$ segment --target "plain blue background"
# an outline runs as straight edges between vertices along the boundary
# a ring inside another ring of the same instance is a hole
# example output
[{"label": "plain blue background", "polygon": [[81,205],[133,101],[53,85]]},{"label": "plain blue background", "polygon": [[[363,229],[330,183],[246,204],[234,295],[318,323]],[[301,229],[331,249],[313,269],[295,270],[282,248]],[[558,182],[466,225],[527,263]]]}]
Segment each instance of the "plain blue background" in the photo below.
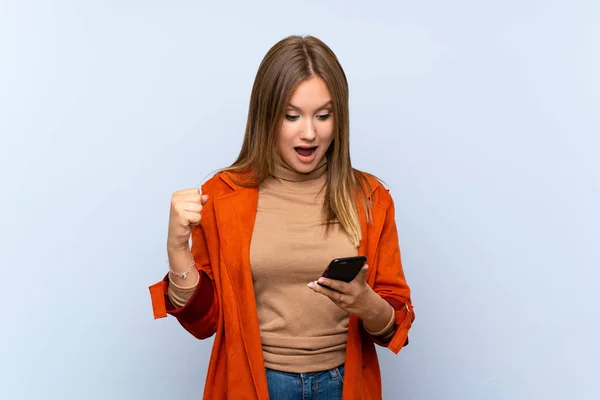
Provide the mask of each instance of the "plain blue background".
[{"label": "plain blue background", "polygon": [[600,399],[599,337],[600,199],[600,2],[591,1],[475,1],[373,2],[345,1],[267,2],[131,1],[1,1],[0,6],[0,112],[1,244],[0,399],[200,399],[212,340],[198,342],[171,318],[153,321],[147,286],[162,278],[167,269],[165,245],[170,196],[174,191],[199,185],[213,170],[232,163],[241,145],[251,87],[257,67],[268,48],[289,34],[312,34],[324,40],[338,55],[350,82],[352,154],[354,165],[382,177],[395,197],[403,260],[417,315],[409,346],[397,356],[381,350],[384,399]]}]

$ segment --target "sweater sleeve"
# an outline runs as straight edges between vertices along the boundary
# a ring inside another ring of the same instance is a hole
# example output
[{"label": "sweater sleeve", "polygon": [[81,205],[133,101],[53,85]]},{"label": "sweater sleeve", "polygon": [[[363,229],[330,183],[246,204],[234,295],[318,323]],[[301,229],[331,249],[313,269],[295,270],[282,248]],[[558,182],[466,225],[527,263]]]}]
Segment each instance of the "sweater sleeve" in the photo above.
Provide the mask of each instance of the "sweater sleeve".
[{"label": "sweater sleeve", "polygon": [[181,307],[185,306],[190,299],[194,294],[200,282],[201,277],[201,273],[199,273],[197,282],[193,286],[189,287],[183,287],[179,286],[172,281],[169,281],[168,288],[168,298],[172,304],[176,307]]}]

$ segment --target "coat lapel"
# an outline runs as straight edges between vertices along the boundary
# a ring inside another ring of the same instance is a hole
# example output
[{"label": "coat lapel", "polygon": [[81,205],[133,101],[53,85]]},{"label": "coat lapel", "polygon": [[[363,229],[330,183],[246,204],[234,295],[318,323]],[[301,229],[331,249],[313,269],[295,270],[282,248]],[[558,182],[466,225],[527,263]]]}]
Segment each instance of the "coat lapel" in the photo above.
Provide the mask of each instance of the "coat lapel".
[{"label": "coat lapel", "polygon": [[[367,227],[362,227],[366,237],[361,241],[361,245],[365,246],[365,254],[368,258],[368,264],[375,265],[378,260],[376,259],[379,240],[385,219],[385,208],[379,204],[375,203],[372,208],[372,213],[373,223]],[[367,274],[367,283],[373,287],[375,277],[370,269]]]},{"label": "coat lapel", "polygon": [[[361,226],[362,238],[359,245],[357,254],[367,256],[368,260],[367,265],[375,265],[377,261],[375,258],[379,241],[379,238],[383,228],[383,224],[385,220],[385,216],[386,208],[375,201],[374,200],[376,190],[381,190],[379,183],[373,179],[370,182],[373,191],[369,196],[372,203],[371,214],[372,212],[372,224],[368,224],[364,207],[359,207],[359,214]],[[368,271],[366,279],[369,285],[373,286],[375,278],[373,274],[374,267]]]},{"label": "coat lapel", "polygon": [[260,342],[260,334],[250,262],[250,247],[256,214],[258,198],[258,188],[238,188],[231,193],[215,199],[215,209],[221,252],[224,262],[221,266],[222,272],[229,281],[233,290],[231,294],[235,299],[233,303],[236,307],[241,329],[243,329],[242,338],[255,387],[257,392],[257,399],[266,389],[266,381],[264,377],[264,364]]},{"label": "coat lapel", "polygon": [[234,289],[252,289],[252,293],[244,293],[244,296],[252,294],[252,298],[254,298],[249,256],[250,244],[256,215],[258,192],[256,188],[245,188],[215,199],[215,210],[220,242],[223,256],[227,263],[227,267]]}]

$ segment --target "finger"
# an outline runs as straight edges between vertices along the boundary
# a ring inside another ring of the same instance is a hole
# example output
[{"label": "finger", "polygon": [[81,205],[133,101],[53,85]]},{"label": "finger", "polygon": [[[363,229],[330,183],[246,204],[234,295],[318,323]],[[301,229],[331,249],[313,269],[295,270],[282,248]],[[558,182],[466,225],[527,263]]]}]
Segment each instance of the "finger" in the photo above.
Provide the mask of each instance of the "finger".
[{"label": "finger", "polygon": [[196,202],[186,202],[182,204],[183,210],[186,211],[200,213],[203,207],[202,205]]},{"label": "finger", "polygon": [[197,212],[193,212],[185,211],[183,215],[182,215],[184,219],[188,221],[188,224],[193,226],[199,224],[201,219],[201,214]]},{"label": "finger", "polygon": [[339,299],[341,295],[342,294],[338,292],[329,288],[319,285],[315,282],[310,282],[308,285],[309,289],[310,288],[315,292],[323,295],[331,299],[332,301],[337,302]]},{"label": "finger", "polygon": [[207,200],[208,202],[208,198],[209,196],[205,194],[201,196],[201,203],[202,205],[206,204]]},{"label": "finger", "polygon": [[176,192],[175,195],[179,195],[196,194],[200,194],[200,189],[198,188],[191,188],[182,190]]},{"label": "finger", "polygon": [[173,197],[178,201],[194,201],[199,204],[202,200],[202,195],[198,192],[194,193],[186,193],[180,194]]},{"label": "finger", "polygon": [[355,281],[361,283],[365,282],[368,270],[368,265],[365,264],[365,266],[363,266],[355,278],[354,278],[353,282]]},{"label": "finger", "polygon": [[349,289],[348,284],[349,286],[349,284],[343,281],[320,277],[317,282],[322,285],[326,286],[333,289],[338,292],[345,293],[347,293]]}]

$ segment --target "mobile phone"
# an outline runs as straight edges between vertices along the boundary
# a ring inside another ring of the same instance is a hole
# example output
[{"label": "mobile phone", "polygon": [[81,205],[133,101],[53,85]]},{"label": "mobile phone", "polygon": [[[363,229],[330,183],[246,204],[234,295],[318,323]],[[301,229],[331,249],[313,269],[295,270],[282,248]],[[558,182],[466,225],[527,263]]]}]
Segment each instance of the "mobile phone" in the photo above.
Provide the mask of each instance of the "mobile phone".
[{"label": "mobile phone", "polygon": [[333,259],[325,270],[322,276],[326,278],[347,282],[351,282],[355,278],[367,261],[367,257],[363,256],[356,256],[352,257],[346,257]]}]

